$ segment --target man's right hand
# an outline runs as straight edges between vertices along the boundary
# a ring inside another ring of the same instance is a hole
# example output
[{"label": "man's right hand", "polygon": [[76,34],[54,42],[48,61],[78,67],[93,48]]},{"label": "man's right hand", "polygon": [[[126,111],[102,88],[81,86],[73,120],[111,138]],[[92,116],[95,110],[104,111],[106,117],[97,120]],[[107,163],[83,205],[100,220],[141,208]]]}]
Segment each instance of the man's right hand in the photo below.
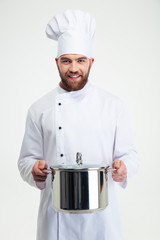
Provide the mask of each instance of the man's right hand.
[{"label": "man's right hand", "polygon": [[45,181],[47,177],[48,173],[46,173],[42,172],[42,170],[48,167],[47,162],[44,160],[37,160],[32,169],[32,172],[31,172],[33,176],[35,182],[45,182]]}]

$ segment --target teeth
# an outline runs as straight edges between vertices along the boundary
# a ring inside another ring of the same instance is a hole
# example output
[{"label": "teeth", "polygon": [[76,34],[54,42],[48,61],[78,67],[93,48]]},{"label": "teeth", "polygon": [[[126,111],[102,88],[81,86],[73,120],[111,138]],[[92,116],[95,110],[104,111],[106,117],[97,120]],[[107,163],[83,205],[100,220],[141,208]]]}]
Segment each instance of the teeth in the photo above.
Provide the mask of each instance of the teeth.
[{"label": "teeth", "polygon": [[71,78],[75,78],[80,77],[78,75],[76,76],[70,76]]}]

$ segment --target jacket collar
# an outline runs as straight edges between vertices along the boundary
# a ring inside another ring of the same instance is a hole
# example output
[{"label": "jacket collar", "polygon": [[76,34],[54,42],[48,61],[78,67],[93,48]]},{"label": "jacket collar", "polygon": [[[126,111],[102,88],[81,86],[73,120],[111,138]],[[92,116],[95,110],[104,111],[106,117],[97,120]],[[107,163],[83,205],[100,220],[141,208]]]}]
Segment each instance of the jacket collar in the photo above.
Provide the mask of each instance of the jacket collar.
[{"label": "jacket collar", "polygon": [[60,85],[57,86],[58,94],[59,96],[57,97],[67,98],[67,97],[71,98],[75,98],[86,95],[88,92],[91,86],[91,85],[88,81],[85,86],[80,90],[76,91],[73,91],[69,92],[60,87]]}]

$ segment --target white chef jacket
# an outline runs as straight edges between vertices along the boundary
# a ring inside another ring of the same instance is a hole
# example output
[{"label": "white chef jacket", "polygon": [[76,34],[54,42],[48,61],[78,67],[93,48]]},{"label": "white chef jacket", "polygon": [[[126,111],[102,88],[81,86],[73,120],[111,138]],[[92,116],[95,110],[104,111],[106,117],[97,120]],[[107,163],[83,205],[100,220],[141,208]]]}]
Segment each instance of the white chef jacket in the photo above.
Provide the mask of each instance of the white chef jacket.
[{"label": "white chef jacket", "polygon": [[[22,178],[31,185],[41,189],[41,196],[39,210],[37,232],[37,240],[86,240],[90,239],[95,240],[99,239],[104,240],[122,240],[121,224],[119,210],[117,201],[115,183],[109,175],[108,186],[109,204],[106,209],[98,213],[80,214],[69,214],[56,212],[52,207],[51,175],[47,177],[46,183],[35,183],[32,176],[31,171],[33,166],[37,160],[45,159],[49,166],[56,164],[75,164],[77,152],[81,152],[83,157],[83,163],[86,164],[112,165],[113,159],[122,159],[126,165],[128,173],[127,178],[133,175],[138,170],[139,161],[135,146],[129,117],[125,105],[120,99],[113,95],[88,83],[87,83],[84,88],[78,91],[68,92],[59,87],[59,86],[43,97],[31,106],[28,113],[24,138],[18,163],[19,170]],[[126,182],[119,184],[123,187],[126,187]]]}]

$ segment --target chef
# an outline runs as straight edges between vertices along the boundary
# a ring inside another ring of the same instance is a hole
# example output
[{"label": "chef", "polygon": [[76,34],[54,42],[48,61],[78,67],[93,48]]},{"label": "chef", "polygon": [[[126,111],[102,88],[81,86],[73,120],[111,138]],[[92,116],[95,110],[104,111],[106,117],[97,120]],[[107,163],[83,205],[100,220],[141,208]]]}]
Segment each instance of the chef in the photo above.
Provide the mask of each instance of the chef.
[{"label": "chef", "polygon": [[[127,185],[127,181],[138,169],[139,161],[134,142],[130,120],[125,104],[117,97],[105,91],[94,86],[88,81],[89,73],[94,61],[92,57],[91,48],[95,30],[95,19],[89,14],[79,10],[68,10],[53,17],[46,27],[46,33],[49,38],[58,41],[58,50],[56,62],[60,77],[60,83],[56,88],[37,101],[29,108],[27,117],[25,133],[18,163],[19,170],[23,180],[41,190],[41,194],[38,218],[37,236],[37,240],[86,240],[90,239],[95,240],[99,239],[104,240],[122,240],[121,224],[119,211],[116,194],[116,185],[120,185],[124,189]],[[60,165],[75,164],[75,157],[77,152],[81,152],[83,156],[83,163],[88,164],[110,165],[118,170],[109,175],[108,185],[109,204],[105,210],[96,213],[82,214],[69,214],[56,212],[52,206],[51,176],[46,173],[42,172],[43,169],[56,164]]]}]

